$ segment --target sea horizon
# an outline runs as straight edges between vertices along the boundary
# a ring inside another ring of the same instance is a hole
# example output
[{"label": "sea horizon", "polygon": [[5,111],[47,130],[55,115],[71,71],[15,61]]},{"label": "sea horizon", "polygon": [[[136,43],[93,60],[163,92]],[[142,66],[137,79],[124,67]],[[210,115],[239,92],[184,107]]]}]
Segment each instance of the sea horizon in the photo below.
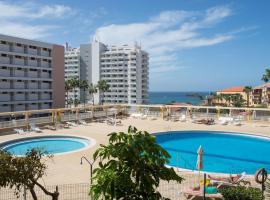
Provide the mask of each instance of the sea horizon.
[{"label": "sea horizon", "polygon": [[179,103],[188,103],[194,105],[198,105],[202,103],[203,101],[202,97],[203,98],[205,99],[205,97],[211,92],[199,91],[187,91],[189,92],[184,91],[176,92],[178,91],[172,92],[174,91],[150,91],[149,94],[149,103],[152,104],[162,104]]}]

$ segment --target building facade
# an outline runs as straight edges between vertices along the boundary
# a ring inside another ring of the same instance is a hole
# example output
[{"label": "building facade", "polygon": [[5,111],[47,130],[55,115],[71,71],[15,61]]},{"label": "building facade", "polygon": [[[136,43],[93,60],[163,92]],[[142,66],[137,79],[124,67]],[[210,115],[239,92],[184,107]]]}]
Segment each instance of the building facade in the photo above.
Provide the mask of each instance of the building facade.
[{"label": "building facade", "polygon": [[142,50],[139,46],[133,45],[135,46],[113,46],[108,48],[101,54],[100,65],[100,79],[106,81],[110,86],[109,91],[105,93],[103,97],[101,97],[105,103],[116,103],[139,104],[146,104],[148,101],[149,76],[149,72],[148,53]]},{"label": "building facade", "polygon": [[59,45],[52,44],[25,39],[0,34],[0,112],[9,112],[40,109],[59,108],[65,106],[64,75],[64,47]]},{"label": "building facade", "polygon": [[[78,48],[72,48],[68,46],[68,44],[67,43],[65,50],[65,81],[73,78],[80,80],[80,49]],[[73,101],[76,99],[80,100],[80,90],[79,88],[75,88],[75,89],[68,92],[65,96],[65,100],[68,101],[68,100]]]},{"label": "building facade", "polygon": [[252,89],[251,102],[252,100],[252,106],[264,106],[269,107],[270,105],[270,83],[268,83],[261,85],[257,86]]},{"label": "building facade", "polygon": [[[109,104],[123,103],[124,104],[146,104],[148,101],[149,79],[149,58],[148,53],[144,51],[137,45],[131,46],[123,45],[125,46],[108,46],[98,41],[94,41],[90,44],[81,44],[79,51],[80,57],[79,76],[81,80],[86,80],[95,85],[101,80],[105,80],[110,86],[109,91],[102,94],[97,93],[91,98],[88,94],[87,99],[89,103],[93,101],[93,97],[95,103],[99,103],[101,102]],[[66,76],[67,74],[67,67],[66,69]]]}]

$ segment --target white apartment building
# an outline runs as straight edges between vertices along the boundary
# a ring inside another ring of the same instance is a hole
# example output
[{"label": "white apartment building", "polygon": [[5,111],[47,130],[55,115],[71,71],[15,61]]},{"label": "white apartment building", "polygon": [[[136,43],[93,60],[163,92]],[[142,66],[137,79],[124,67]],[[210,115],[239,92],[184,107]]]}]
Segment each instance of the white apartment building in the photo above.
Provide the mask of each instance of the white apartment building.
[{"label": "white apartment building", "polygon": [[[65,81],[73,78],[80,79],[80,49],[78,48],[72,48],[67,45],[69,44],[66,44],[65,55]],[[67,97],[67,93],[65,97],[66,101],[69,100],[80,99],[80,92],[79,88],[75,88],[75,90],[72,90],[68,92],[68,96]]]},{"label": "white apartment building", "polygon": [[[104,103],[112,104],[114,103],[137,104],[146,104],[148,101],[149,79],[149,60],[148,53],[142,50],[138,45],[130,46],[126,45],[120,46],[111,46],[109,47],[102,43],[95,40],[92,44],[84,44],[80,46],[80,77],[82,80],[86,80],[90,83],[97,84],[99,80],[106,80],[110,86],[110,90],[103,95],[99,94],[95,94],[95,103],[99,103],[103,99]],[[88,101],[92,101],[91,100],[88,96]]]},{"label": "white apartment building", "polygon": [[0,112],[7,112],[53,108],[64,107],[64,47],[57,45],[25,39],[4,35],[0,34]]},{"label": "white apartment building", "polygon": [[108,48],[101,54],[100,65],[100,80],[106,80],[110,87],[110,91],[105,93],[103,99],[104,103],[116,103],[139,104],[143,104],[147,103],[148,99],[148,89],[149,71],[148,54],[136,45],[132,46],[123,45],[125,46],[113,46]]}]

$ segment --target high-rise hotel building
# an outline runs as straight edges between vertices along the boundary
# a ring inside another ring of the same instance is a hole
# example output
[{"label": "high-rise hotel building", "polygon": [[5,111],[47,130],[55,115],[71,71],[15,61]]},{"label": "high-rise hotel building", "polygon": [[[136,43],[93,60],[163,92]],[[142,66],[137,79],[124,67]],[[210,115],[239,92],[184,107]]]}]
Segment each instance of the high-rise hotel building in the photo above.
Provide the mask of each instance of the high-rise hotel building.
[{"label": "high-rise hotel building", "polygon": [[[73,79],[74,78],[79,80],[80,78],[80,49],[78,48],[72,48],[67,45],[69,44],[66,44],[65,53],[65,80]],[[74,90],[70,90],[67,94],[66,92],[66,98],[65,96],[66,101],[71,100],[78,99],[79,101],[80,97],[80,92],[79,88],[75,88]]]},{"label": "high-rise hotel building", "polygon": [[[110,86],[109,91],[102,94],[98,94],[94,95],[95,103],[99,103],[102,99],[104,103],[113,104],[119,103],[122,104],[146,104],[148,101],[149,79],[149,61],[148,53],[142,50],[138,45],[130,46],[126,45],[120,46],[108,46],[98,41],[94,41],[90,44],[84,44],[80,45],[80,63],[79,65],[80,69],[79,76],[81,80],[87,80],[88,83],[97,84],[99,80],[105,80]],[[69,62],[71,56],[66,56],[66,77],[68,77],[71,71],[68,64]],[[92,101],[88,96],[88,102]],[[70,55],[70,51],[65,54]]]},{"label": "high-rise hotel building", "polygon": [[65,107],[64,73],[64,46],[41,42],[4,35],[0,34],[0,112],[8,112],[43,109],[56,108]]}]

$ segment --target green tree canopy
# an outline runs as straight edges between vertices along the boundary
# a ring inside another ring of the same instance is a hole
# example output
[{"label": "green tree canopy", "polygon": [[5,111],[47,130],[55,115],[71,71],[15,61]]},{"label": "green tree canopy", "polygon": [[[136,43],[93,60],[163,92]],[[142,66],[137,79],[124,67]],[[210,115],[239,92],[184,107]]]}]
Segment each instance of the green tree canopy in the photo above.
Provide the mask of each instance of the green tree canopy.
[{"label": "green tree canopy", "polygon": [[28,151],[24,157],[15,157],[11,154],[5,151],[0,150],[0,187],[6,187],[15,188],[15,192],[18,196],[19,191],[20,191],[25,187],[29,190],[34,200],[38,200],[34,189],[37,185],[44,193],[52,197],[52,200],[57,200],[59,195],[58,191],[53,192],[49,192],[43,185],[38,182],[44,175],[48,165],[45,164],[46,158],[51,158],[52,156],[46,154],[40,150],[34,149]]},{"label": "green tree canopy", "polygon": [[103,103],[103,98],[104,92],[108,92],[110,87],[111,86],[107,83],[108,82],[104,80],[100,80],[99,82],[98,80],[97,87],[101,95],[101,100],[102,98],[101,103],[102,105]]},{"label": "green tree canopy", "polygon": [[264,75],[263,73],[262,80],[265,82],[269,82],[270,78],[270,69],[266,69]]},{"label": "green tree canopy", "polygon": [[90,193],[93,199],[98,200],[100,199],[105,200],[110,199],[133,200],[155,200],[164,199],[157,190],[161,180],[169,181],[173,180],[180,183],[184,179],[177,175],[173,168],[169,168],[165,166],[170,156],[167,151],[157,144],[155,137],[144,131],[139,131],[134,127],[129,127],[127,134],[123,132],[116,133],[116,132],[109,134],[109,145],[102,145],[94,154],[94,160],[100,159],[98,167],[94,171],[93,181],[94,181],[93,185],[91,186]]}]

